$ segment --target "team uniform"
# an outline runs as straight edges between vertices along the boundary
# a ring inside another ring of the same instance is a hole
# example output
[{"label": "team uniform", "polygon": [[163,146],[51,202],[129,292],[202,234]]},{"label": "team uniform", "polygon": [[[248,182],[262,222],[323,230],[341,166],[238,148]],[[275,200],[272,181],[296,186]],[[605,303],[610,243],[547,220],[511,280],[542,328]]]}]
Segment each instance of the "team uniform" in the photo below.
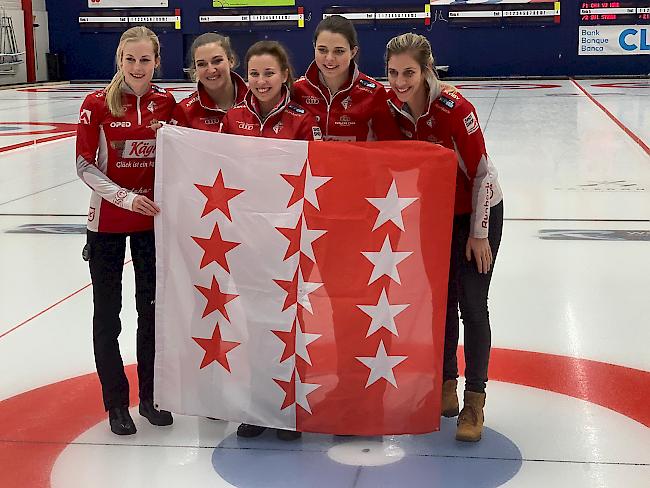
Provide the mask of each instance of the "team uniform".
[{"label": "team uniform", "polygon": [[[172,114],[170,124],[215,132],[219,131],[221,122],[227,111],[218,107],[207,92],[200,81],[197,85],[197,90],[188,97],[179,102]],[[248,90],[246,83],[236,72],[230,72],[234,87],[234,106],[242,103]]]},{"label": "team uniform", "polygon": [[503,215],[502,193],[497,178],[497,172],[487,153],[483,136],[474,107],[460,93],[447,91],[440,93],[430,93],[428,110],[415,121],[407,104],[400,102],[392,89],[389,93],[389,101],[401,131],[407,139],[427,141],[455,150],[458,161],[458,170],[456,184],[455,213],[452,240],[443,373],[444,380],[456,379],[458,375],[456,355],[458,340],[458,308],[460,307],[465,329],[466,390],[482,393],[485,389],[491,337],[487,305],[487,298],[493,268],[486,274],[478,273],[476,263],[465,258],[465,247],[469,237],[488,238],[493,257],[496,258],[501,238]]},{"label": "team uniform", "polygon": [[153,400],[155,265],[155,247],[152,218],[132,211],[134,200],[138,194],[153,199],[154,168],[156,143],[154,130],[149,127],[152,123],[168,121],[175,104],[173,95],[154,85],[143,96],[137,96],[125,86],[123,90],[124,116],[114,117],[107,106],[105,89],[88,94],[82,105],[77,129],[76,162],[78,175],[92,190],[87,226],[88,232],[84,258],[88,260],[93,284],[94,313],[93,320],[93,339],[96,365],[102,388],[105,409],[129,406],[129,387],[124,371],[117,338],[120,332],[121,284],[127,236],[129,238],[136,280],[136,306],[138,314],[137,347],[138,371],[141,400]]},{"label": "team uniform", "polygon": [[324,140],[356,141],[397,140],[402,138],[388,105],[386,91],[382,84],[360,72],[354,62],[351,66],[350,78],[341,90],[332,95],[323,81],[316,62],[312,62],[305,75],[294,83],[293,98],[315,116],[322,131]]},{"label": "team uniform", "polygon": [[301,106],[292,100],[287,89],[283,88],[282,98],[273,110],[264,118],[260,116],[259,103],[255,96],[249,90],[243,103],[229,110],[223,120],[221,131],[228,134],[242,135],[282,139],[305,140],[321,140],[321,131],[314,117]]}]

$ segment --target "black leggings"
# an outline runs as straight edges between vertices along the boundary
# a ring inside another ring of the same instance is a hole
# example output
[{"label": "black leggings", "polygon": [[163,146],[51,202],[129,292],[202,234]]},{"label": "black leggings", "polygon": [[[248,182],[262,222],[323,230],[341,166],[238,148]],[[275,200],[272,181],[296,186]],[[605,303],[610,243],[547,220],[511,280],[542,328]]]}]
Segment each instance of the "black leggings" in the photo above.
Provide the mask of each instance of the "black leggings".
[{"label": "black leggings", "polygon": [[94,313],[93,318],[93,339],[95,362],[102,389],[105,410],[116,407],[129,407],[129,388],[119,348],[118,337],[121,331],[120,313],[122,302],[122,276],[125,256],[126,238],[130,236],[130,245],[135,274],[137,321],[137,366],[139,382],[139,396],[141,400],[153,400],[153,386],[155,346],[155,324],[154,320],[155,300],[155,240],[153,231],[140,232],[128,234],[120,233],[99,233],[88,231],[87,235],[89,264],[93,288]]},{"label": "black leggings", "polygon": [[[466,390],[480,393],[485,392],[491,344],[491,334],[488,307],[488,294],[494,263],[487,274],[478,273],[475,258],[468,262],[465,256],[466,245],[470,231],[470,214],[455,216],[453,226],[444,349],[443,380],[455,379],[459,376],[456,356],[459,336],[459,320],[458,313],[459,307],[464,327],[464,343]],[[503,202],[491,207],[488,238],[494,260],[496,259],[501,239],[503,222]]]}]

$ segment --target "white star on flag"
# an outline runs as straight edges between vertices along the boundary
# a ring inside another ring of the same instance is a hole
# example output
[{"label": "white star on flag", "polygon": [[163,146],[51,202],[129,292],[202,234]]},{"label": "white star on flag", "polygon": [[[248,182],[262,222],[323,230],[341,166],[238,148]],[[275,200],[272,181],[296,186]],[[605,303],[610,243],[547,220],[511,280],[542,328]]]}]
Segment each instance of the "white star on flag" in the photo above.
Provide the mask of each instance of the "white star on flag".
[{"label": "white star on flag", "polygon": [[311,168],[308,162],[307,166],[307,170],[305,182],[304,199],[311,203],[316,209],[320,210],[318,201],[316,193],[316,190],[329,181],[333,177],[327,177],[313,176],[311,172]]},{"label": "white star on flag", "polygon": [[374,268],[370,278],[368,284],[372,283],[382,276],[387,275],[399,284],[401,283],[397,267],[398,264],[412,254],[412,252],[399,252],[392,249],[389,237],[387,235],[379,252],[361,252],[374,266]]},{"label": "white star on flag", "polygon": [[307,397],[311,393],[323,385],[316,384],[302,383],[300,376],[296,370],[295,383],[295,399],[297,404],[299,405],[309,413],[312,413]]},{"label": "white star on flag", "polygon": [[323,283],[319,283],[305,282],[302,272],[302,269],[300,269],[298,275],[298,283],[297,298],[297,302],[312,314],[313,314],[311,303],[309,299],[309,294],[323,286]]},{"label": "white star on flag", "polygon": [[366,337],[368,337],[383,327],[388,330],[396,336],[399,336],[395,323],[394,318],[411,304],[399,304],[393,305],[389,303],[385,289],[383,289],[376,305],[357,305],[361,310],[372,318]]},{"label": "white star on flag", "polygon": [[321,334],[314,334],[302,332],[301,327],[298,325],[296,328],[295,353],[305,361],[311,366],[312,365],[307,346],[316,340],[321,337]]},{"label": "white star on flag", "polygon": [[365,387],[367,388],[380,379],[383,378],[397,388],[397,384],[394,376],[393,369],[407,358],[407,356],[388,356],[384,345],[383,340],[380,343],[375,357],[355,357],[371,370]]},{"label": "white star on flag", "polygon": [[367,198],[370,204],[378,209],[379,213],[373,227],[373,231],[385,223],[391,221],[403,231],[405,230],[402,217],[402,210],[403,210],[417,200],[417,198],[399,198],[395,180],[393,180],[385,198]]},{"label": "white star on flag", "polygon": [[316,261],[313,249],[313,242],[319,238],[328,231],[322,230],[309,230],[303,217],[301,228],[301,234],[300,249],[302,253],[308,257],[311,261],[315,263]]}]

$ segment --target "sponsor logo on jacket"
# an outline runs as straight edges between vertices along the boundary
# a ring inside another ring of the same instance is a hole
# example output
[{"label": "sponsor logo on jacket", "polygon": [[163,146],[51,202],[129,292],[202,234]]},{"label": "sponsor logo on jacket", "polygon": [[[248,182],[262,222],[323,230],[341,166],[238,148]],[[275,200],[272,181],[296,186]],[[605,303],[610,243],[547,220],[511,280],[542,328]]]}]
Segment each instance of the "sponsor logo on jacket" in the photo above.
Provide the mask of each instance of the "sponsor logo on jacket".
[{"label": "sponsor logo on jacket", "polygon": [[92,112],[91,111],[86,109],[82,109],[80,113],[79,122],[79,124],[88,125],[90,125],[91,121]]},{"label": "sponsor logo on jacket", "polygon": [[148,140],[129,140],[125,141],[122,157],[128,159],[140,159],[151,158],[155,157],[156,139],[150,139]]},{"label": "sponsor logo on jacket", "polygon": [[245,130],[250,131],[254,130],[254,124],[245,122],[243,121],[239,121],[238,123],[237,121],[238,128],[241,130]]},{"label": "sponsor logo on jacket", "polygon": [[289,109],[289,110],[301,115],[306,113],[306,111],[302,108],[298,106],[289,104],[287,108]]},{"label": "sponsor logo on jacket", "polygon": [[321,140],[323,139],[322,134],[320,127],[316,126],[313,126],[312,129],[313,140]]},{"label": "sponsor logo on jacket", "polygon": [[220,124],[220,122],[219,118],[218,118],[212,117],[214,118],[203,118],[201,119],[204,124],[207,125],[216,125]]},{"label": "sponsor logo on jacket", "polygon": [[114,121],[109,124],[111,128],[127,128],[131,127],[131,122],[125,121]]},{"label": "sponsor logo on jacket", "polygon": [[151,101],[147,106],[147,110],[151,112],[152,113],[154,113],[156,106],[154,102],[155,101]]},{"label": "sponsor logo on jacket", "polygon": [[359,85],[360,87],[364,87],[372,89],[374,89],[377,87],[376,83],[364,79],[360,79],[359,81]]},{"label": "sponsor logo on jacket", "polygon": [[471,112],[463,119],[464,124],[466,128],[468,134],[470,135],[477,131],[479,128],[479,124],[477,118],[474,114],[475,113]]},{"label": "sponsor logo on jacket", "polygon": [[341,103],[341,104],[345,110],[348,110],[351,104],[351,96],[348,96],[342,100]]},{"label": "sponsor logo on jacket", "polygon": [[338,125],[344,127],[348,127],[352,126],[356,124],[356,122],[352,120],[351,119],[348,115],[342,115],[339,119],[339,120],[335,122],[335,125]]},{"label": "sponsor logo on jacket", "polygon": [[277,134],[282,130],[283,126],[282,122],[280,121],[278,121],[272,128],[272,129],[276,135]]},{"label": "sponsor logo on jacket", "polygon": [[307,105],[317,105],[320,103],[320,99],[314,96],[306,96],[308,97],[304,97],[304,103]]}]

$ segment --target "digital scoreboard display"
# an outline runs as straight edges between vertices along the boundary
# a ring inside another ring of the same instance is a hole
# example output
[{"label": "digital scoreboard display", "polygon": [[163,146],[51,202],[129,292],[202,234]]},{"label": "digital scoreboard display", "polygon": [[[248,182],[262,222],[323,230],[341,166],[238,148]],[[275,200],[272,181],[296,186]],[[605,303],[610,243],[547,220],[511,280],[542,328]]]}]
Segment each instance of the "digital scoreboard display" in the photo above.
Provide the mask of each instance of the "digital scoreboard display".
[{"label": "digital scoreboard display", "polygon": [[498,3],[494,2],[453,4],[449,4],[448,19],[450,24],[463,27],[472,26],[546,25],[559,24],[561,12],[560,1],[540,2],[525,2],[519,3]]},{"label": "digital scoreboard display", "polygon": [[631,24],[650,23],[650,0],[629,0],[627,1],[610,1],[588,2],[584,1],[580,2],[580,18],[583,23],[612,24]]}]

